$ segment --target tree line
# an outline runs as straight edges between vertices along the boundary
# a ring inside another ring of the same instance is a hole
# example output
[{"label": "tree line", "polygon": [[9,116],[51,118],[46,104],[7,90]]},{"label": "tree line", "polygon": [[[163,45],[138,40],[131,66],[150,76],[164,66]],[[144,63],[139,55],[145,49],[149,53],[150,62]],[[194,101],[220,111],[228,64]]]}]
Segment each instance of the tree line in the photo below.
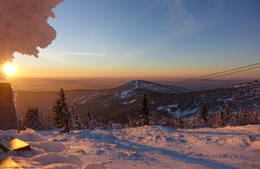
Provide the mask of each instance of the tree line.
[{"label": "tree line", "polygon": [[[240,111],[236,113],[232,113],[229,108],[227,102],[225,102],[225,107],[220,109],[214,113],[208,113],[208,109],[206,105],[200,106],[200,111],[198,111],[196,116],[193,116],[191,120],[184,118],[181,112],[178,118],[174,113],[154,114],[156,113],[151,114],[149,111],[149,100],[147,96],[143,93],[142,101],[139,113],[134,116],[129,116],[115,120],[111,117],[110,119],[96,116],[88,110],[87,115],[83,121],[82,116],[74,115],[73,111],[73,107],[69,105],[66,99],[65,91],[61,88],[57,95],[58,96],[52,109],[54,113],[54,119],[48,118],[48,122],[43,122],[42,114],[37,107],[29,107],[27,111],[24,119],[19,119],[19,129],[23,130],[27,128],[31,128],[37,130],[51,130],[57,128],[62,128],[61,132],[67,133],[73,130],[92,129],[100,127],[106,129],[110,129],[117,126],[117,128],[126,127],[135,127],[147,125],[161,125],[173,128],[175,129],[180,128],[192,128],[213,127],[213,128],[229,126],[236,126],[252,124],[260,124],[260,113],[254,112],[248,112],[240,107]],[[117,124],[116,126],[114,120]]]}]

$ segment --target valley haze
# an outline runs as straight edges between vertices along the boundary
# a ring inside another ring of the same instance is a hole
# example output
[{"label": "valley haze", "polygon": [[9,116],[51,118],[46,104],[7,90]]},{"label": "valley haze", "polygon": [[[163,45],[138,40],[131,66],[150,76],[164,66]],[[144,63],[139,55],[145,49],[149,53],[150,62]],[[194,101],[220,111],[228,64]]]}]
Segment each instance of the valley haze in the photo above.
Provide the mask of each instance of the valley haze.
[{"label": "valley haze", "polygon": [[[174,84],[188,79],[186,78],[47,78],[25,77],[7,77],[6,81],[11,82],[12,86],[14,90],[31,91],[57,91],[61,88],[66,90],[83,89],[90,89],[94,90],[114,88],[120,86],[133,80],[144,80],[162,84],[165,85],[171,85],[178,86],[178,84]],[[185,83],[180,87],[184,87],[193,91],[209,89],[228,86],[229,85],[250,82],[254,81],[256,79],[232,79],[228,78],[228,79],[222,78],[224,79],[205,79],[200,81],[196,81],[192,83]]]}]

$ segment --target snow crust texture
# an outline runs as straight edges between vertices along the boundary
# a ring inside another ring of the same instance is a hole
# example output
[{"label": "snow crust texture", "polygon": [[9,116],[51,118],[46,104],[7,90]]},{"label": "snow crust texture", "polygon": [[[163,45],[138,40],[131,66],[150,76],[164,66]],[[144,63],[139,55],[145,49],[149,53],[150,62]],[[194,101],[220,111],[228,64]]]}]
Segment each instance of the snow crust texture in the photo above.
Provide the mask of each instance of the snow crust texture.
[{"label": "snow crust texture", "polygon": [[[184,169],[201,168],[201,169],[210,168],[216,169],[223,168],[244,168],[260,168],[260,125],[250,125],[246,126],[229,127],[215,129],[211,128],[187,129],[176,130],[161,126],[146,126],[135,128],[129,128],[117,130],[105,130],[101,129],[89,130],[80,130],[65,134],[58,134],[59,130],[45,131],[41,131],[27,130],[18,135],[16,130],[0,131],[0,138],[14,136],[22,140],[26,141],[31,145],[32,151],[25,151],[18,154],[13,152],[8,154],[19,164],[31,166],[42,166],[43,169],[120,169],[124,168],[129,169],[143,168],[148,169],[176,169],[180,168]],[[252,136],[256,141],[251,142],[248,136]]]}]

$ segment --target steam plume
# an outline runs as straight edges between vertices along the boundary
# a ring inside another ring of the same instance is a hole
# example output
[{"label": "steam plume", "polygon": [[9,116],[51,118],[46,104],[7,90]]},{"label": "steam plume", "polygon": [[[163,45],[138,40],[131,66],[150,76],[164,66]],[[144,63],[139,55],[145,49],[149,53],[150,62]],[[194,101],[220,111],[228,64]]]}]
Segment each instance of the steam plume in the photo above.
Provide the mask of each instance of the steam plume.
[{"label": "steam plume", "polygon": [[2,65],[7,61],[12,61],[14,52],[18,52],[22,54],[32,55],[38,58],[38,51],[37,47],[44,48],[48,46],[56,36],[56,32],[47,22],[48,17],[55,18],[55,14],[51,9],[64,0],[1,0],[0,3],[0,65]]}]

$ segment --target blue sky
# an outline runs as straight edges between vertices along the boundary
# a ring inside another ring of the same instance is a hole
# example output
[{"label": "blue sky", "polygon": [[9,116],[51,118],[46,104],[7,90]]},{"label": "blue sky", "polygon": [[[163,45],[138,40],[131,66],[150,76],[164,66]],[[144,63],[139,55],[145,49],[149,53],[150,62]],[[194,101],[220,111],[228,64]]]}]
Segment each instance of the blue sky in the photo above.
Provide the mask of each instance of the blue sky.
[{"label": "blue sky", "polygon": [[[39,51],[41,56],[37,59],[23,55],[15,58],[14,62],[21,71],[21,75],[40,76],[65,76],[75,77],[79,76],[94,77],[194,77],[245,65],[260,62],[260,0],[254,0],[151,0],[64,0],[64,2],[58,5],[54,10],[57,18],[47,20],[57,32],[57,37],[48,48]],[[236,75],[236,77],[248,77],[259,78],[260,69]]]}]

